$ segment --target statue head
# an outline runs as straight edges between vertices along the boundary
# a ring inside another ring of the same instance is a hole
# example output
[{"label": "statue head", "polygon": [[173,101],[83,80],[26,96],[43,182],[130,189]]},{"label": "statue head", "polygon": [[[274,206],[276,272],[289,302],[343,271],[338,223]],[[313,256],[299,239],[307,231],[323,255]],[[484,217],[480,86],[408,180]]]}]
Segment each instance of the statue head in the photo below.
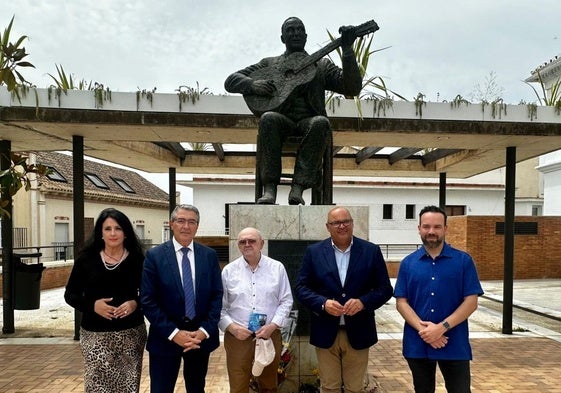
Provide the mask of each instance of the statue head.
[{"label": "statue head", "polygon": [[299,18],[295,17],[288,17],[283,23],[281,29],[281,40],[285,45],[288,53],[303,51],[307,40],[307,36],[304,24]]}]

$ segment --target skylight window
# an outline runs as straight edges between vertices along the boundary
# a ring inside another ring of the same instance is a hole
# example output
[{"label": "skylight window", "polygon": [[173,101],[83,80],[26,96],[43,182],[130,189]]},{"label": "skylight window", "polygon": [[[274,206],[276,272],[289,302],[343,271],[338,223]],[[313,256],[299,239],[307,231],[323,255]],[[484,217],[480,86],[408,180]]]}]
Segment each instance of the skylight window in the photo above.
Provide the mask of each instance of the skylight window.
[{"label": "skylight window", "polygon": [[125,191],[125,192],[130,193],[135,193],[135,192],[128,184],[125,180],[118,178],[111,177],[111,179]]},{"label": "skylight window", "polygon": [[108,185],[96,175],[91,173],[85,173],[85,177],[91,181],[96,187],[104,189],[109,189]]},{"label": "skylight window", "polygon": [[59,172],[53,167],[50,167],[49,165],[48,170],[49,168],[49,173],[47,174],[47,178],[54,181],[63,182],[67,183],[67,179]]}]

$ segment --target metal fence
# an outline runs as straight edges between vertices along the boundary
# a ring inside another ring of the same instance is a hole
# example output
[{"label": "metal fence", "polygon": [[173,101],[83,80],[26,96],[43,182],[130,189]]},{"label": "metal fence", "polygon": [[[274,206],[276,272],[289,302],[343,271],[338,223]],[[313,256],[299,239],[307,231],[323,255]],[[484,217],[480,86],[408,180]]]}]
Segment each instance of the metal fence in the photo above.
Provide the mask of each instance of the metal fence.
[{"label": "metal fence", "polygon": [[379,244],[384,257],[386,261],[401,261],[404,257],[413,252],[417,250],[421,245],[419,244]]},{"label": "metal fence", "polygon": [[[42,253],[41,262],[58,261],[64,261],[74,258],[74,248],[72,242],[54,242],[49,246],[23,247],[14,247],[14,253]],[[379,244],[383,255],[386,261],[400,261],[406,256],[420,247],[420,244]],[[229,256],[224,254],[229,252],[228,247],[215,247],[221,256],[221,260],[230,260]],[[152,239],[142,239],[143,245],[148,249],[157,245],[152,243]]]}]

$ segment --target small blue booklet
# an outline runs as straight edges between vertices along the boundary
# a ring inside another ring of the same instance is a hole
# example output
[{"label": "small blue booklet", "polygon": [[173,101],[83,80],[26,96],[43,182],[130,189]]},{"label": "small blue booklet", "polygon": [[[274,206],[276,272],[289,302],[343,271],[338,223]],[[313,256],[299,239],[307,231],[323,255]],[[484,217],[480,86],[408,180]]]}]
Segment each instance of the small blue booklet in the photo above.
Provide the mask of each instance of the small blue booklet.
[{"label": "small blue booklet", "polygon": [[267,320],[267,316],[266,314],[256,313],[251,313],[249,317],[249,321],[248,328],[250,331],[255,332],[265,325]]}]

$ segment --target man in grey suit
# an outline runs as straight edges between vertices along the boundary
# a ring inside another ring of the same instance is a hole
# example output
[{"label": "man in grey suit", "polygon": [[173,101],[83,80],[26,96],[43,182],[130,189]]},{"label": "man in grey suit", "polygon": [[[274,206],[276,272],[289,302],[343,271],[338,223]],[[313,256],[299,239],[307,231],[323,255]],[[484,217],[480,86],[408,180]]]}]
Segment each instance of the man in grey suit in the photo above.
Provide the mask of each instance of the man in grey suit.
[{"label": "man in grey suit", "polygon": [[150,389],[151,393],[173,393],[182,359],[184,363],[183,372],[187,393],[205,393],[205,381],[210,353],[219,346],[218,322],[220,318],[223,291],[217,254],[213,249],[192,241],[198,229],[200,217],[198,209],[190,205],[178,205],[173,211],[170,218],[170,226],[173,232],[172,239],[148,251],[145,258],[141,290],[141,301],[144,313],[150,323],[147,347],[149,353]]}]

